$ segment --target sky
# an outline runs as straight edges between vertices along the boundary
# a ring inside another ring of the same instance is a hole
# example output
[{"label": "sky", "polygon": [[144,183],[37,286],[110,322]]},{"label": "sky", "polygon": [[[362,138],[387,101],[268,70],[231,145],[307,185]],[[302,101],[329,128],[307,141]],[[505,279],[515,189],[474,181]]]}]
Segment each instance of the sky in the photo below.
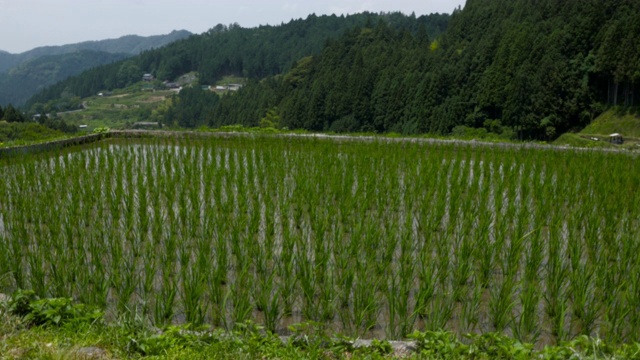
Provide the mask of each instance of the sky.
[{"label": "sky", "polygon": [[260,25],[276,25],[294,19],[305,18],[313,12],[317,15],[350,14],[364,11],[377,12],[400,11],[408,15],[414,12],[418,16],[437,12],[450,13],[459,6],[464,6],[465,0],[331,0],[324,1],[308,0],[112,0],[0,0],[0,49],[12,53],[20,53],[41,46],[62,45],[91,40],[110,39],[132,34],[144,36],[166,34],[174,30],[186,30],[196,33],[202,33],[220,23],[225,24],[237,23],[244,27],[254,27]]}]

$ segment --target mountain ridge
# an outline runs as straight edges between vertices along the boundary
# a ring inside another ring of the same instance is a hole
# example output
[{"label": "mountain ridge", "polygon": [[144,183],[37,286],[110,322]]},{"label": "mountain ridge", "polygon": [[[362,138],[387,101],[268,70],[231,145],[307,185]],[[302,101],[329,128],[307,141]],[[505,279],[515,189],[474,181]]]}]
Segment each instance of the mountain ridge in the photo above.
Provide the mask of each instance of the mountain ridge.
[{"label": "mountain ridge", "polygon": [[167,34],[149,36],[129,35],[125,35],[117,38],[98,40],[92,40],[62,45],[40,46],[24,52],[14,54],[4,50],[0,50],[0,54],[8,56],[7,60],[0,57],[0,73],[5,72],[25,62],[42,56],[51,55],[58,55],[75,52],[81,50],[87,50],[102,51],[110,53],[125,53],[131,55],[136,55],[144,51],[163,46],[171,42],[189,37],[194,34],[186,30],[174,30]]},{"label": "mountain ridge", "polygon": [[48,46],[40,47],[18,54],[12,54],[5,51],[0,51],[0,105],[4,106],[10,103],[20,106],[35,93],[45,87],[65,79],[70,76],[76,75],[87,69],[125,59],[151,49],[159,48],[172,42],[187,38],[193,34],[185,30],[175,30],[168,34],[144,37],[136,35],[127,35],[113,39],[98,40],[58,46]]}]

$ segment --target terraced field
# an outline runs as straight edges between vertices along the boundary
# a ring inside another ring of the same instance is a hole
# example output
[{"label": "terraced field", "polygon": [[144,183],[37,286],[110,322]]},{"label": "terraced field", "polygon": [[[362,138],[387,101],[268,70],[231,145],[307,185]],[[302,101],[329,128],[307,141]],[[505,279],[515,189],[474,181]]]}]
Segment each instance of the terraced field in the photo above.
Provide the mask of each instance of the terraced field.
[{"label": "terraced field", "polygon": [[612,343],[636,341],[640,330],[640,168],[634,154],[518,147],[487,147],[464,143],[426,143],[380,140],[356,141],[295,137],[246,136],[233,138],[124,140],[112,139],[62,152],[4,160],[0,185],[0,292],[8,293],[17,288],[33,289],[41,296],[66,296],[104,308],[113,316],[124,313],[142,315],[159,325],[170,323],[207,323],[229,328],[249,319],[274,332],[284,333],[292,322],[315,321],[320,327],[350,335],[368,337],[403,338],[414,330],[449,330],[459,333],[503,332],[524,341],[547,344],[584,334],[597,335]]}]

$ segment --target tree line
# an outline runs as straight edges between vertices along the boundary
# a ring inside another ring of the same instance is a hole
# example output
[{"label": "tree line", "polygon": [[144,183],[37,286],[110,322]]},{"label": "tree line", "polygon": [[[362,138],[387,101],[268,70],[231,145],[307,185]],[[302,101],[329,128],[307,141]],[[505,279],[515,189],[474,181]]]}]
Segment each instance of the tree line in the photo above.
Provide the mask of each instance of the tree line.
[{"label": "tree line", "polygon": [[27,121],[26,116],[20,110],[15,108],[12,104],[8,104],[4,109],[0,105],[0,121],[5,121],[10,123],[15,122],[23,122]]},{"label": "tree line", "polygon": [[[74,133],[78,131],[78,127],[74,125],[68,124],[63,120],[54,119],[46,114],[42,113],[37,115],[35,120],[39,124],[47,128],[65,133]],[[19,124],[26,123],[31,121],[26,115],[25,113],[16,108],[11,103],[4,108],[0,107],[0,120],[8,123]]]}]

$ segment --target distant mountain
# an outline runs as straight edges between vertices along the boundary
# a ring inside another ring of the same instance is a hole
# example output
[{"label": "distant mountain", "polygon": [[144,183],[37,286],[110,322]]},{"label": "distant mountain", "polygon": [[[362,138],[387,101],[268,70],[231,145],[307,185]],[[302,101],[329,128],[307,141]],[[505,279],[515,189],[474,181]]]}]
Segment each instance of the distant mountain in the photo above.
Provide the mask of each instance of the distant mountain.
[{"label": "distant mountain", "polygon": [[20,106],[35,93],[48,86],[89,69],[124,59],[138,54],[144,51],[162,47],[172,42],[186,38],[193,34],[185,30],[171,32],[171,34],[145,37],[133,35],[124,36],[120,38],[98,41],[89,41],[70,45],[41,47],[19,54],[12,54],[0,50],[0,107],[10,103]]},{"label": "distant mountain", "polygon": [[42,56],[26,62],[12,69],[7,73],[0,74],[0,105],[4,106],[8,104],[21,105],[36,92],[52,84],[78,74],[87,69],[121,60],[129,57],[128,53],[113,54],[103,51],[82,50],[67,54]]},{"label": "distant mountain", "polygon": [[87,50],[100,51],[110,53],[121,53],[131,55],[137,55],[143,51],[161,47],[166,45],[172,42],[186,38],[192,35],[189,31],[183,30],[175,30],[169,34],[145,37],[134,35],[128,35],[115,39],[111,39],[96,41],[89,41],[73,44],[58,46],[48,46],[40,47],[18,54],[11,54],[5,51],[0,51],[0,73],[5,72],[25,62],[42,56],[67,54],[83,50]]},{"label": "distant mountain", "polygon": [[0,73],[3,73],[19,64],[20,60],[18,55],[15,55],[5,51],[0,50]]}]

